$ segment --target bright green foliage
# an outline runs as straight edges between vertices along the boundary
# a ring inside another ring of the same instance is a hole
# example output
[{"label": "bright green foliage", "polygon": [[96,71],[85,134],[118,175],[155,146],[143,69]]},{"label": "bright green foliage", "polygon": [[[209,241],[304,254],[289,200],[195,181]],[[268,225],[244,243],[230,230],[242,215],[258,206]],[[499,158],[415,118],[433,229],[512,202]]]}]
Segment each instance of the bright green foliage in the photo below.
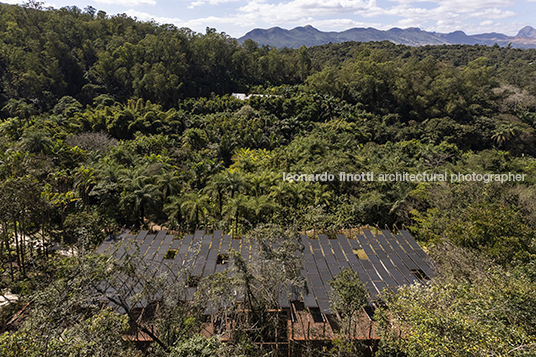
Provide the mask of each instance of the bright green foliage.
[{"label": "bright green foliage", "polygon": [[[378,356],[387,356],[402,355],[392,352],[397,350],[405,356],[508,356],[532,355],[536,340],[534,336],[536,325],[531,313],[536,307],[534,296],[536,286],[525,278],[509,274],[498,269],[490,272],[485,278],[471,283],[464,282],[439,281],[427,286],[416,285],[403,288],[388,300],[389,310],[383,319],[391,318],[391,333],[383,332],[382,336],[385,340]],[[397,335],[397,330],[402,330],[402,338]]]},{"label": "bright green foliage", "polygon": [[184,341],[180,341],[173,347],[169,356],[172,357],[187,357],[191,356],[206,357],[210,357],[215,355],[221,345],[221,343],[217,337],[206,338],[201,335],[196,335]]},{"label": "bright green foliage", "polygon": [[499,263],[504,264],[510,264],[516,261],[527,261],[533,257],[534,250],[531,246],[534,238],[534,232],[530,227],[526,225],[522,216],[518,210],[508,205],[484,205],[468,208],[465,217],[461,220],[447,227],[446,232],[446,237],[456,244],[465,247],[480,250],[490,256]]},{"label": "bright green foliage", "polygon": [[343,270],[332,279],[329,283],[333,289],[333,293],[331,297],[331,307],[339,320],[339,329],[333,342],[333,353],[339,356],[355,356],[360,354],[363,350],[360,342],[355,340],[355,336],[360,336],[370,327],[363,323],[362,316],[364,312],[363,308],[368,304],[368,293],[366,288],[359,278],[359,274],[348,268]]},{"label": "bright green foliage", "polygon": [[363,283],[361,282],[357,273],[350,269],[345,269],[338,274],[330,283],[335,292],[333,307],[341,316],[346,317],[360,311],[361,308],[366,305],[368,301],[367,290]]}]

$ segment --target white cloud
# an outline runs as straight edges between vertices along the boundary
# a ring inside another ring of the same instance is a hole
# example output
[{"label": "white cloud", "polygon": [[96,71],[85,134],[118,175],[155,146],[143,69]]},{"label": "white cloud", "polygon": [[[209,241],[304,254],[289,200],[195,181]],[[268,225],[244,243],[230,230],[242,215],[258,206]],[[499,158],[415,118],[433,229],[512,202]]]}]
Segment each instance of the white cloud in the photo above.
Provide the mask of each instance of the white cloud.
[{"label": "white cloud", "polygon": [[[150,14],[132,9],[126,11],[127,16],[135,17],[139,20],[144,21],[154,21],[160,24],[172,24],[178,27],[188,27],[194,31],[204,33],[207,27],[215,27],[220,24],[226,24],[243,27],[249,29],[255,25],[255,19],[250,16],[244,15],[236,15],[225,17],[218,17],[212,16],[188,20],[184,20],[179,18],[163,17],[154,16]],[[228,34],[237,37],[243,36],[241,33]]]},{"label": "white cloud", "polygon": [[100,3],[116,5],[129,6],[152,5],[152,6],[156,5],[156,0],[94,0],[99,3]]},{"label": "white cloud", "polygon": [[476,34],[496,32],[512,36],[514,36],[517,34],[518,30],[527,25],[526,24],[517,22],[517,21],[505,23],[501,22],[489,21],[484,21],[484,23],[464,23],[459,25],[458,29],[464,27],[465,32],[469,34]]},{"label": "white cloud", "polygon": [[187,7],[190,9],[194,8],[198,6],[204,5],[206,3],[203,1],[196,1],[198,2],[193,2]]},{"label": "white cloud", "polygon": [[512,17],[516,15],[516,13],[511,11],[503,11],[496,8],[492,8],[494,9],[486,9],[482,11],[474,13],[471,14],[471,17],[475,17],[477,18],[479,17],[491,19],[500,19],[505,18]]},{"label": "white cloud", "polygon": [[[27,1],[22,0],[1,0],[0,3],[8,4],[13,5],[24,5],[22,4]],[[42,7],[45,9],[50,7],[54,8],[58,8],[57,7],[55,4],[47,2],[43,2]]]},{"label": "white cloud", "polygon": [[[302,18],[314,18],[311,22],[321,24],[324,17],[333,17],[346,14],[352,14],[367,18],[391,16],[400,18],[397,23],[391,26],[430,28],[432,26],[446,30],[454,30],[453,26],[462,26],[467,20],[474,19],[480,20],[509,18],[515,16],[515,12],[504,9],[514,4],[514,0],[426,0],[427,6],[418,6],[425,0],[394,0],[394,6],[380,7],[375,0],[293,0],[276,3],[276,0],[251,0],[244,6],[240,7],[238,11],[252,16],[260,21],[273,25],[279,25],[290,24],[303,25]],[[338,28],[333,19],[332,27]],[[358,21],[350,20],[358,24]]]},{"label": "white cloud", "polygon": [[184,21],[178,18],[164,17],[160,17],[154,16],[144,12],[137,11],[133,9],[131,9],[125,12],[128,16],[137,18],[138,20],[145,21],[153,21],[157,22],[161,24],[173,24],[178,25]]},{"label": "white cloud", "polygon": [[[232,36],[239,37],[252,28],[266,28],[276,26],[288,28],[309,24],[323,31],[342,31],[346,29],[358,27],[372,27],[385,30],[395,27],[417,27],[427,31],[434,31],[443,33],[462,30],[468,34],[487,32],[501,32],[512,35],[516,25],[508,24],[499,21],[508,18],[515,18],[519,9],[512,0],[393,0],[379,4],[373,0],[249,0],[241,6],[234,5],[237,0],[190,0],[189,7],[193,8],[206,5],[216,5],[230,2],[222,15],[214,11],[211,15],[200,18],[188,18],[185,12],[183,18],[167,17],[160,17],[130,9],[127,14],[145,21],[153,20],[159,23],[171,23],[179,27],[187,27],[204,34],[206,27],[214,27],[220,31],[225,31]],[[156,0],[95,0],[137,5],[157,2]]]},{"label": "white cloud", "polygon": [[366,1],[358,0],[293,0],[288,2],[274,3],[270,3],[264,0],[253,0],[246,5],[239,8],[240,12],[253,15],[263,21],[270,23],[288,23],[295,22],[302,18],[324,16],[333,16],[342,14],[366,12],[377,7],[375,0]]},{"label": "white cloud", "polygon": [[384,24],[378,23],[372,23],[360,22],[350,19],[339,19],[317,20],[313,19],[306,23],[316,28],[321,29],[324,31],[331,30],[343,31],[352,28],[365,28],[372,27],[378,29],[387,29]]},{"label": "white cloud", "polygon": [[206,1],[202,0],[200,1],[196,1],[191,3],[188,7],[189,9],[194,8],[198,6],[207,5],[212,5],[212,6],[221,4],[226,3],[235,2],[240,0],[210,0]]},{"label": "white cloud", "polygon": [[[255,26],[257,22],[256,19],[251,16],[247,15],[231,15],[233,16],[221,17],[209,16],[209,17],[194,19],[183,22],[180,26],[189,27],[195,31],[204,33],[207,26],[208,27],[214,27],[218,29],[218,25],[232,25],[238,27],[244,28],[248,30]],[[242,33],[227,33],[231,36],[238,37],[242,36]]]},{"label": "white cloud", "polygon": [[471,12],[476,10],[494,8],[504,8],[512,6],[515,4],[515,0],[469,0],[471,1],[463,0],[436,0],[434,2],[445,8],[461,12]]}]

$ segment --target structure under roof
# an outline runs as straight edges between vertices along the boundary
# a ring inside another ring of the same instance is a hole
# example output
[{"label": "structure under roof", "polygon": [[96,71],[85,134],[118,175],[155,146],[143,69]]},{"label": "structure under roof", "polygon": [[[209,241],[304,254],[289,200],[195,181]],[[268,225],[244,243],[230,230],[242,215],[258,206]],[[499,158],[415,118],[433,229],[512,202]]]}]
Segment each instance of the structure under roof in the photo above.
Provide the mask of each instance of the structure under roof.
[{"label": "structure under roof", "polygon": [[[331,315],[330,304],[331,287],[328,282],[345,268],[350,268],[359,274],[360,280],[367,286],[371,305],[377,302],[383,289],[395,289],[400,286],[419,282],[423,283],[434,276],[434,264],[407,230],[402,230],[396,235],[385,229],[376,235],[366,229],[363,234],[350,238],[340,234],[330,240],[327,235],[318,234],[318,239],[313,239],[305,235],[300,236],[304,251],[294,253],[301,256],[303,267],[301,274],[307,283],[309,293],[298,296],[287,291],[282,291],[278,302],[282,309],[289,308],[292,302],[301,301],[307,309],[319,309],[322,314]],[[131,256],[136,252],[155,273],[162,272],[188,272],[190,279],[199,280],[212,274],[227,271],[232,264],[227,255],[231,249],[241,253],[243,258],[251,261],[259,253],[260,245],[256,242],[249,239],[232,239],[230,235],[223,235],[221,230],[206,235],[204,231],[200,230],[191,235],[185,235],[181,240],[163,230],[151,235],[148,231],[141,231],[135,235],[125,232],[116,237],[109,237],[97,248],[96,252],[114,256],[118,259]],[[189,286],[185,298],[192,301],[197,286]]]}]

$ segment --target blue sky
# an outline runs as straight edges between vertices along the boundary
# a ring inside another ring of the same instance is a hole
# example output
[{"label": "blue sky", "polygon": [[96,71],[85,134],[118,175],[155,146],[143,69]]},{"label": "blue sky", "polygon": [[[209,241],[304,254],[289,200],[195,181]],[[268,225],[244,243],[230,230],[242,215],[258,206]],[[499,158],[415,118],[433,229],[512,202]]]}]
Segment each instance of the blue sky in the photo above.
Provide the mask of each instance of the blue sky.
[{"label": "blue sky", "polygon": [[[356,27],[373,27],[385,30],[395,27],[418,27],[426,31],[447,32],[461,30],[469,34],[488,32],[498,32],[510,35],[516,35],[518,30],[527,25],[536,27],[536,0],[513,1],[509,0],[391,0],[203,0],[45,0],[45,5],[57,8],[75,5],[82,9],[89,5],[112,14],[124,13],[143,21],[155,20],[160,23],[171,23],[179,27],[188,27],[197,32],[204,32],[207,26],[238,38],[254,28],[267,28],[278,26],[289,30],[298,26],[311,25],[322,31],[339,31]],[[20,3],[20,0],[0,0],[5,3]]]}]

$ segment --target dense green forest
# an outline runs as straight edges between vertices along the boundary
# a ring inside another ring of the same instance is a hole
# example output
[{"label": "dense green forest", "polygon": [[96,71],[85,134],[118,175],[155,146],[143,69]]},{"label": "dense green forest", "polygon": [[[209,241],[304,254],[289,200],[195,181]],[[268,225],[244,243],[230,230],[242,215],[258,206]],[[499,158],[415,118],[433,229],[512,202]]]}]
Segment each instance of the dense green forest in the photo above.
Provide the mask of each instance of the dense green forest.
[{"label": "dense green forest", "polygon": [[[246,40],[243,44],[209,27],[203,35],[185,28],[138,21],[125,15],[110,16],[93,8],[44,9],[37,1],[22,6],[0,5],[0,289],[21,294],[21,302],[2,309],[2,325],[24,301],[40,301],[20,330],[0,336],[1,355],[16,356],[66,355],[135,356],[141,352],[120,338],[129,322],[106,309],[95,310],[88,319],[87,279],[108,279],[105,259],[90,254],[64,259],[52,248],[91,250],[110,233],[162,226],[182,234],[198,229],[222,229],[233,235],[254,234],[267,225],[291,232],[336,232],[365,225],[394,228],[408,227],[438,264],[438,276],[426,286],[412,286],[385,297],[389,309],[377,312],[382,335],[377,356],[531,356],[536,345],[536,187],[536,64],[536,50],[464,45],[410,47],[388,43],[343,43],[296,49],[275,49]],[[244,338],[228,345],[196,335],[199,317],[183,306],[171,306],[167,312],[175,317],[157,320],[166,341],[145,353],[157,356],[184,356],[203,350],[206,355],[263,355]],[[326,181],[314,182],[283,180],[284,173],[315,174],[372,173],[524,174],[524,181],[492,182]],[[230,96],[234,92],[260,94],[243,101]],[[344,348],[334,352],[326,349],[311,353],[344,355]]]}]

